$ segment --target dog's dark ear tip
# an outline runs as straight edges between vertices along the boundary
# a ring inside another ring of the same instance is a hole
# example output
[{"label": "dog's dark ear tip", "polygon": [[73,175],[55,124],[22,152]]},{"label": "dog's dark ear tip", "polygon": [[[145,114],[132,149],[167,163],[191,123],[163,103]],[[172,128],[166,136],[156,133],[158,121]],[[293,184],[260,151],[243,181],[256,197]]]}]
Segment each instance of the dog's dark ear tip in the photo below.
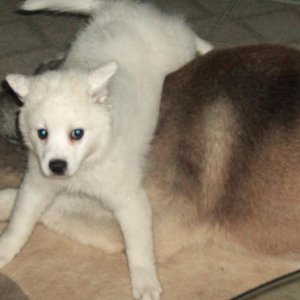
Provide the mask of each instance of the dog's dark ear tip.
[{"label": "dog's dark ear tip", "polygon": [[9,99],[15,102],[18,106],[22,106],[23,104],[19,99],[19,97],[17,95],[5,80],[1,82],[2,91],[0,93],[0,101],[5,97],[9,97]]},{"label": "dog's dark ear tip", "polygon": [[4,80],[1,82],[1,86],[3,91],[1,94],[6,93],[8,93],[12,95],[16,95],[16,94],[12,89],[6,80]]},{"label": "dog's dark ear tip", "polygon": [[1,86],[4,91],[6,91],[9,87],[9,86],[6,80],[4,80],[1,82]]}]

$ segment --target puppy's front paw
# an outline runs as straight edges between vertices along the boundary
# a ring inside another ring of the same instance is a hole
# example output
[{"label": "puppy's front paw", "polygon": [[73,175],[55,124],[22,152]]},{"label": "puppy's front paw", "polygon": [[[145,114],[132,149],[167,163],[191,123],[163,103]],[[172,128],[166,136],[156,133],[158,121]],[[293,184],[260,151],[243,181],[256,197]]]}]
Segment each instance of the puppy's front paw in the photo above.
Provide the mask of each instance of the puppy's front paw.
[{"label": "puppy's front paw", "polygon": [[8,256],[4,254],[5,255],[0,254],[0,268],[4,267],[4,266],[12,260],[12,257]]},{"label": "puppy's front paw", "polygon": [[4,266],[12,260],[17,253],[19,251],[16,251],[14,246],[13,243],[4,237],[1,237],[0,240],[0,268],[4,267]]},{"label": "puppy's front paw", "polygon": [[160,284],[155,273],[155,272],[145,269],[141,268],[136,268],[132,273],[132,285],[133,295],[135,299],[146,300],[158,300],[160,299],[160,295],[162,291]]},{"label": "puppy's front paw", "polygon": [[8,253],[5,252],[7,251],[1,251],[0,249],[0,268],[4,267],[7,264],[13,259],[13,256]]}]

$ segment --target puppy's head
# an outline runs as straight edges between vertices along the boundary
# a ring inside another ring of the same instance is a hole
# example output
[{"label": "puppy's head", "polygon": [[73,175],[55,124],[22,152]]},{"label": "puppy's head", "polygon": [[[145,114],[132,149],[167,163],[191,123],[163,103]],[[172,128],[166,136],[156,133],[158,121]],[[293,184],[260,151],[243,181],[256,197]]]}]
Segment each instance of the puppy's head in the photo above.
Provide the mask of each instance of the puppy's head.
[{"label": "puppy's head", "polygon": [[113,61],[95,70],[86,72],[70,70],[52,71],[33,77],[13,74],[7,76],[6,80],[24,103],[20,115],[20,127],[25,143],[38,159],[42,173],[46,176],[73,176],[85,162],[103,156],[110,142],[111,134],[111,108],[107,100],[109,82],[117,70],[117,66]]}]

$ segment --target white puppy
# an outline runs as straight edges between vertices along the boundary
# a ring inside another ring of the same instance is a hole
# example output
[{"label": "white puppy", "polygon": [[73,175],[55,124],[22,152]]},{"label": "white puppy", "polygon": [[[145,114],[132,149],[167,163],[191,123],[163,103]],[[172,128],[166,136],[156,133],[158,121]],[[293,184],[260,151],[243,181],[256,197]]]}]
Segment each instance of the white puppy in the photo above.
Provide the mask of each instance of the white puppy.
[{"label": "white puppy", "polygon": [[210,50],[210,46],[196,37],[181,19],[165,15],[149,5],[126,1],[64,0],[27,0],[22,7],[26,10],[46,9],[92,14],[91,21],[78,35],[69,52],[61,70],[48,72],[34,77],[26,77],[22,75],[7,75],[7,81],[24,103],[20,116],[20,127],[25,142],[29,149],[28,168],[19,190],[7,189],[1,192],[1,200],[12,201],[16,199],[10,223],[0,239],[0,266],[5,265],[18,253],[30,235],[35,224],[56,198],[63,194],[83,195],[88,198],[97,200],[115,216],[121,228],[125,243],[134,298],[143,299],[159,299],[161,289],[156,273],[153,251],[151,211],[147,195],[143,187],[143,167],[157,121],[163,80],[166,75],[182,66],[193,58],[198,50],[205,52]]}]

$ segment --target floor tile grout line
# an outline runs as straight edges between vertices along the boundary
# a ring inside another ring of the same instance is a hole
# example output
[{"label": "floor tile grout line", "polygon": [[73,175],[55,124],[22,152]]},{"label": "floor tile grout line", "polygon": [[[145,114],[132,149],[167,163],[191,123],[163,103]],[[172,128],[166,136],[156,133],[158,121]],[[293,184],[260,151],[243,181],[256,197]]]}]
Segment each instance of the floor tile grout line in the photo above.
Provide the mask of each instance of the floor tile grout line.
[{"label": "floor tile grout line", "polygon": [[233,19],[230,21],[233,22],[239,26],[240,27],[244,28],[246,30],[255,38],[261,43],[264,42],[268,42],[264,36],[259,32],[254,29],[249,25],[245,22],[243,22],[243,19],[237,19],[239,20]]},{"label": "floor tile grout line", "polygon": [[200,3],[197,2],[196,4],[199,9],[200,10],[205,11],[203,12],[209,16],[207,17],[211,17],[216,15],[210,10],[204,6]]},{"label": "floor tile grout line", "polygon": [[273,2],[277,2],[285,4],[294,5],[300,5],[300,4],[299,0],[272,0]]},{"label": "floor tile grout line", "polygon": [[208,40],[211,40],[213,36],[219,27],[220,27],[227,17],[237,2],[239,0],[232,0],[227,7],[225,11],[221,17],[216,23],[212,29],[211,30],[207,37]]},{"label": "floor tile grout line", "polygon": [[15,56],[31,54],[37,53],[41,51],[49,51],[54,50],[56,53],[61,52],[66,48],[61,49],[56,47],[50,46],[39,46],[41,47],[36,47],[24,50],[15,51],[15,52],[4,53],[0,55],[0,60],[14,57]]},{"label": "floor tile grout line", "polygon": [[271,16],[275,14],[285,13],[286,12],[300,16],[298,11],[295,11],[287,7],[288,8],[282,9],[278,9],[267,12],[255,13],[247,15],[234,15],[229,18],[237,20],[244,19],[250,19],[254,17],[266,17]]},{"label": "floor tile grout line", "polygon": [[292,39],[288,42],[291,43],[300,43],[300,39],[299,38],[295,38],[293,39]]}]

